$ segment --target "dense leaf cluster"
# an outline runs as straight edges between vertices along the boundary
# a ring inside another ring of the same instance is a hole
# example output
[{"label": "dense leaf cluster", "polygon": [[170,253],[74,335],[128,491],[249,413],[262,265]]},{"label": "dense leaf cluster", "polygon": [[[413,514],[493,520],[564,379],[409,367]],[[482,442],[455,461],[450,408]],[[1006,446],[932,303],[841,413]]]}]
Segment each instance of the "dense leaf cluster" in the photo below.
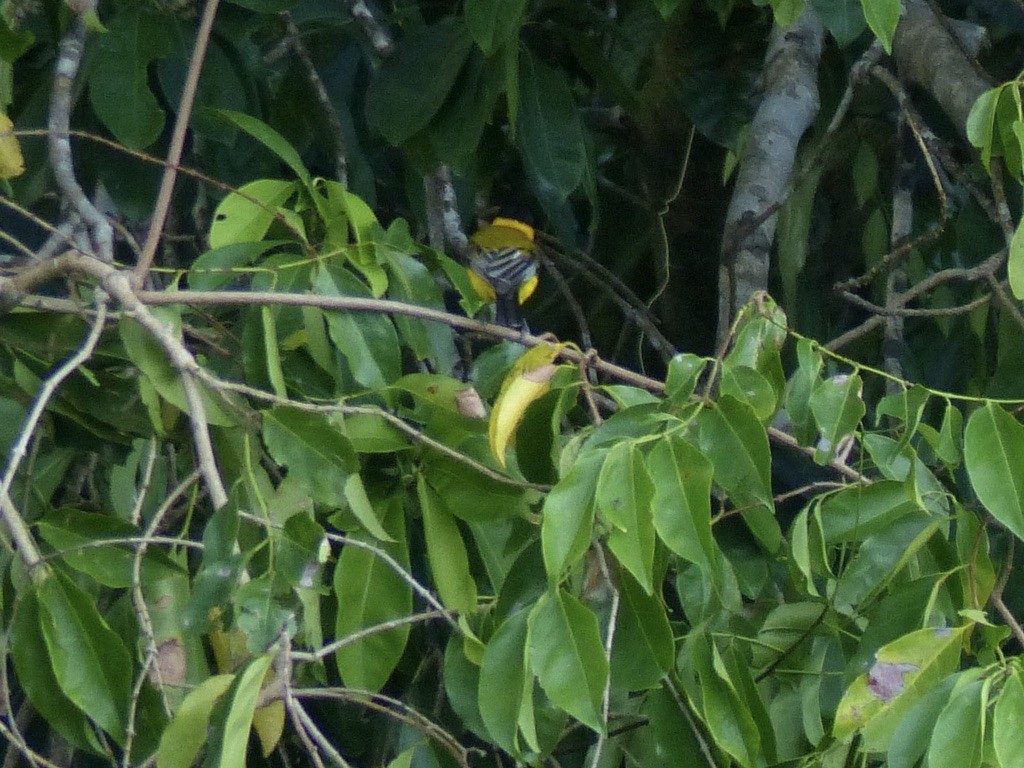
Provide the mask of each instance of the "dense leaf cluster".
[{"label": "dense leaf cluster", "polygon": [[[859,90],[853,57],[900,51],[900,3],[884,0],[747,3],[662,0],[599,4],[489,0],[375,6],[314,0],[235,0],[220,7],[207,40],[194,2],[7,3],[0,4],[0,100],[19,129],[23,162],[0,120],[3,235],[12,252],[0,286],[0,443],[8,459],[0,480],[3,659],[0,729],[5,757],[45,765],[191,765],[592,766],[1018,766],[1024,756],[1021,600],[1013,553],[1024,532],[1024,428],[1018,420],[1024,319],[999,280],[1020,294],[1024,242],[1010,219],[1021,169],[1021,111],[1017,80],[981,95],[967,123],[927,135],[906,102],[903,128],[933,157],[896,186],[918,202],[919,220],[900,235],[885,166],[904,165],[911,142],[893,139],[880,90]],[[822,101],[839,119],[819,118],[800,147],[789,197],[737,236],[778,217],[772,277],[780,304],[761,291],[732,318],[712,309],[727,177],[740,160],[758,72],[784,26],[813,12],[829,35],[820,71]],[[562,343],[469,320],[484,309],[468,280],[451,220],[473,220],[478,206],[525,201],[544,225],[542,290],[527,314]],[[61,177],[52,82],[78,20],[89,28],[70,113],[76,177],[118,232],[114,262],[101,259],[93,226]],[[157,263],[129,281],[155,210],[163,156],[183,113],[190,137]],[[193,110],[180,107],[196,45],[209,42]],[[959,131],[982,151],[966,171],[940,150]],[[1010,18],[991,57],[996,70],[1016,37]],[[860,328],[855,356],[825,338]],[[832,282],[853,308],[836,312]]]}]

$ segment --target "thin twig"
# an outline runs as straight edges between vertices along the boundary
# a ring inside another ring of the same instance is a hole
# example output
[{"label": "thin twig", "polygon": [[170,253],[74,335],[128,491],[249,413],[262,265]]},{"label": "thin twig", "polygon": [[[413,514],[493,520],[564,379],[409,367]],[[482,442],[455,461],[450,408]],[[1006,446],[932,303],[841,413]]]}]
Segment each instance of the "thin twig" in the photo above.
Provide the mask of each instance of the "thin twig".
[{"label": "thin twig", "polygon": [[452,615],[429,590],[424,587],[393,557],[388,552],[377,546],[359,539],[336,533],[326,533],[328,540],[337,542],[347,546],[351,546],[371,552],[383,562],[415,591],[421,598],[435,609],[457,633],[461,634],[462,630]]},{"label": "thin twig", "polygon": [[[605,640],[605,656],[610,669],[613,646],[620,603],[620,594],[611,576],[603,549],[599,542],[592,547],[595,555],[601,576],[611,593],[611,603],[609,615],[607,634]],[[595,745],[590,768],[598,768],[607,738],[611,693],[611,675],[609,671],[602,697],[602,722],[603,728]]]},{"label": "thin twig", "polygon": [[710,768],[719,768],[717,763],[706,740],[687,703],[671,678],[667,675],[662,678],[662,683],[668,690],[676,704],[678,709],[687,721],[688,724],[701,752]]},{"label": "thin twig", "polygon": [[990,595],[989,599],[1010,628],[1019,645],[1024,649],[1024,629],[1004,602],[1002,596],[1013,568],[1015,544],[1015,537],[1012,533],[1008,538],[1006,561],[1001,575]]},{"label": "thin twig", "polygon": [[156,253],[169,211],[178,168],[183,152],[186,134],[189,126],[203,63],[220,0],[207,0],[200,22],[180,99],[161,183],[150,221],[150,225],[134,273],[136,284],[143,285]]},{"label": "thin twig", "polygon": [[434,610],[400,617],[393,620],[362,629],[310,652],[294,651],[290,655],[293,661],[312,662],[320,661],[347,646],[371,636],[404,626],[421,623],[439,618],[451,619],[451,612],[445,611]]}]

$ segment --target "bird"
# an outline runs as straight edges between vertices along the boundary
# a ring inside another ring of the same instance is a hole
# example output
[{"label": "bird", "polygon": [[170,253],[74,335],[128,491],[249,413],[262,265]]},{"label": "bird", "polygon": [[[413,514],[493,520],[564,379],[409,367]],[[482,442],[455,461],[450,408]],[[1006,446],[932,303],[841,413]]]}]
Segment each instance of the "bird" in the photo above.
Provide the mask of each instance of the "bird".
[{"label": "bird", "polygon": [[520,307],[533,293],[537,287],[539,280],[535,230],[531,225],[517,218],[499,215],[475,232],[470,238],[472,246],[467,270],[472,287],[479,296],[486,301],[495,303],[495,322],[515,330],[524,330],[524,321]]}]

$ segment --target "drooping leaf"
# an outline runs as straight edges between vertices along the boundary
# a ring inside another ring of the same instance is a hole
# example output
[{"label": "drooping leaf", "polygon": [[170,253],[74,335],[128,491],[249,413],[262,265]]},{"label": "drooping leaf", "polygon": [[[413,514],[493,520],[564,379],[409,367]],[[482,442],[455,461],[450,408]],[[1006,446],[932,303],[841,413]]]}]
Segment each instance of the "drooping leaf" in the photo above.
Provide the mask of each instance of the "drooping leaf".
[{"label": "drooping leaf", "polygon": [[582,558],[590,543],[594,518],[594,508],[593,503],[598,475],[604,457],[599,454],[591,454],[578,459],[571,469],[546,496],[542,510],[542,520],[541,535],[545,568],[551,583],[557,583],[564,571]]},{"label": "drooping leaf", "polygon": [[649,594],[628,574],[622,574],[619,580],[620,603],[610,667],[613,685],[618,689],[632,691],[655,688],[664,675],[670,671],[674,657],[674,645],[672,631],[664,605],[658,596]]},{"label": "drooping leaf", "polygon": [[470,571],[468,556],[462,535],[454,518],[434,491],[420,475],[417,482],[417,494],[423,519],[427,556],[438,593],[445,605],[465,616],[470,615],[476,610],[477,593],[476,584]]},{"label": "drooping leaf", "polygon": [[989,512],[1019,538],[1024,537],[1024,475],[1020,470],[1020,461],[1024,453],[1024,428],[999,405],[987,403],[970,415],[964,437],[964,454],[967,471],[978,498]]},{"label": "drooping leaf", "polygon": [[553,702],[595,731],[604,732],[606,726],[601,715],[601,704],[605,685],[609,671],[596,616],[585,606],[569,594],[559,589],[542,596],[531,611],[529,621],[529,650],[531,667],[541,686]]},{"label": "drooping leaf", "polygon": [[489,425],[489,440],[493,456],[504,469],[506,465],[505,454],[528,407],[549,391],[551,380],[557,369],[553,362],[565,345],[545,344],[532,347],[515,363],[503,382],[501,390],[492,410]]},{"label": "drooping leaf", "polygon": [[927,762],[930,768],[979,768],[982,762],[983,738],[985,728],[983,710],[987,704],[983,700],[985,686],[983,681],[975,680],[954,691],[948,702],[941,711],[935,723],[935,728],[927,754]]},{"label": "drooping leaf", "polygon": [[670,550],[700,567],[708,576],[716,573],[716,563],[721,555],[711,533],[711,484],[714,468],[698,449],[679,437],[665,437],[658,441],[648,455],[648,463],[654,484],[654,524],[660,539]]},{"label": "drooping leaf", "polygon": [[[412,594],[408,583],[385,561],[372,551],[352,545],[343,547],[334,572],[334,589],[338,604],[335,638],[339,640],[355,633],[407,615],[412,611]],[[346,685],[353,688],[377,691],[384,685],[404,651],[410,630],[407,625],[368,635],[338,649],[336,656],[339,671]],[[373,545],[385,552],[401,567],[408,568],[408,552],[401,499],[390,501],[382,522],[394,543],[377,542]]]},{"label": "drooping leaf", "polygon": [[865,19],[867,24],[878,39],[887,53],[891,54],[893,37],[900,17],[901,7],[899,0],[861,0]]},{"label": "drooping leaf", "polygon": [[189,693],[179,706],[173,718],[162,735],[157,756],[157,768],[191,768],[207,740],[207,728],[213,708],[220,698],[228,689],[235,678],[233,674],[210,677]]},{"label": "drooping leaf", "polygon": [[273,662],[274,654],[265,654],[254,659],[238,672],[224,696],[223,707],[218,709],[218,721],[212,724],[210,741],[205,764],[211,768],[246,768],[246,754],[254,713],[261,689]]},{"label": "drooping leaf", "polygon": [[586,160],[582,128],[572,92],[563,73],[550,67],[526,50],[519,57],[519,89],[518,138],[526,164],[535,175],[550,185],[562,200],[578,187],[583,178]]},{"label": "drooping leaf", "polygon": [[90,101],[98,116],[118,139],[129,147],[141,149],[155,141],[163,128],[165,114],[148,83],[148,66],[151,61],[169,54],[168,38],[159,18],[138,5],[130,6],[111,20],[106,34],[99,36],[97,48],[92,53],[89,72],[89,91]]},{"label": "drooping leaf", "polygon": [[612,525],[608,535],[608,545],[618,560],[634,577],[649,595],[653,590],[653,569],[655,546],[655,529],[651,504],[654,492],[654,487],[641,452],[635,444],[622,441],[608,452],[598,478],[596,498],[598,508]]},{"label": "drooping leaf", "polygon": [[530,611],[523,609],[506,619],[497,629],[487,644],[480,668],[479,697],[480,715],[489,733],[498,745],[513,755],[519,752],[517,733],[519,720],[525,697],[532,696],[533,680],[527,669],[528,620]]},{"label": "drooping leaf", "polygon": [[1020,672],[1015,669],[1006,680],[997,698],[992,717],[992,740],[995,753],[1002,768],[1024,768],[1024,732],[1021,728],[1021,724],[1024,720],[1024,683],[1022,683]]},{"label": "drooping leaf", "polygon": [[62,689],[57,680],[42,630],[40,619],[40,604],[35,589],[26,589],[19,600],[11,622],[9,633],[10,652],[17,679],[29,700],[42,717],[70,744],[80,749],[102,755],[102,746],[84,713]]},{"label": "drooping leaf", "polygon": [[62,574],[54,573],[38,586],[39,620],[57,684],[66,696],[119,743],[124,742],[133,678],[131,657],[120,636],[115,633],[99,613],[93,599]]},{"label": "drooping leaf", "polygon": [[477,44],[486,55],[491,56],[503,45],[518,35],[519,29],[526,6],[526,0],[470,0],[465,5],[465,17],[466,25]]}]

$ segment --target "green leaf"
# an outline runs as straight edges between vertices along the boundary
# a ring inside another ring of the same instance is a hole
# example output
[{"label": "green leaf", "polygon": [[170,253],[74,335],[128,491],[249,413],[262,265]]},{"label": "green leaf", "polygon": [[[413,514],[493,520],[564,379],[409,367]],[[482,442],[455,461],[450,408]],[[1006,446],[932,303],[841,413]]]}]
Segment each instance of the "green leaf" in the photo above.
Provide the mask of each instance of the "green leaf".
[{"label": "green leaf", "polygon": [[488,57],[494,54],[502,45],[518,36],[520,26],[527,4],[526,0],[468,0],[464,8],[466,25],[475,42]]},{"label": "green leaf", "polygon": [[568,473],[555,485],[545,498],[542,510],[541,534],[545,569],[552,584],[556,583],[565,571],[582,558],[590,544],[594,521],[594,498],[598,476],[604,458],[603,454],[591,454],[579,458]]},{"label": "green leaf", "polygon": [[851,485],[825,499],[821,507],[820,520],[825,543],[830,545],[850,541],[861,541],[888,528],[908,515],[923,512],[909,485],[897,481],[882,480],[866,485]]},{"label": "green leaf", "polygon": [[714,579],[721,554],[711,534],[711,484],[714,467],[695,447],[679,437],[669,436],[658,440],[648,455],[648,464],[654,484],[654,524],[659,537],[667,547],[681,557],[699,566],[704,573]]},{"label": "green leaf", "polygon": [[608,452],[598,477],[596,495],[598,509],[612,526],[608,536],[608,546],[622,565],[630,572],[648,594],[653,593],[653,571],[655,540],[655,531],[651,506],[654,488],[641,453],[634,442],[621,442]]},{"label": "green leaf", "polygon": [[398,146],[423,129],[444,103],[471,49],[472,39],[459,18],[449,17],[437,23],[414,31],[402,40],[393,54],[386,59],[371,81],[366,98],[367,122],[392,144]]},{"label": "green leaf", "polygon": [[993,714],[992,737],[994,749],[1000,768],[1024,768],[1024,730],[1020,727],[1024,720],[1024,687],[1019,670],[1013,667],[1012,672],[1005,682],[996,701]]},{"label": "green leaf", "polygon": [[749,406],[729,396],[723,396],[712,408],[704,409],[698,418],[700,426],[699,438],[701,451],[714,465],[714,482],[728,492],[737,506],[753,506],[741,515],[762,545],[770,552],[775,552],[781,544],[781,531],[774,516],[774,504],[771,486],[771,457],[765,428]]},{"label": "green leaf", "polygon": [[283,605],[274,595],[275,573],[265,573],[242,584],[234,595],[235,618],[235,627],[244,633],[247,649],[252,653],[262,653],[267,651],[283,634],[290,638],[296,634],[297,629],[294,611]]},{"label": "green leaf", "polygon": [[384,529],[379,519],[378,514],[368,496],[361,476],[353,472],[344,482],[344,495],[350,510],[357,519],[371,535],[381,541],[393,541]]},{"label": "green leaf", "polygon": [[[288,517],[276,541],[275,559],[276,575],[293,588],[300,590],[315,590],[320,588],[321,573],[323,566],[330,554],[330,547],[323,527],[313,519],[310,513],[300,511]],[[304,625],[310,626],[307,620]]]},{"label": "green leaf", "polygon": [[61,574],[55,573],[38,585],[39,615],[40,623],[56,680],[63,693],[120,744],[125,742],[127,717],[133,680],[133,662],[122,640],[99,614],[94,599]]},{"label": "green leaf", "polygon": [[159,749],[157,753],[157,768],[191,768],[207,740],[207,730],[211,714],[215,705],[228,689],[236,675],[217,675],[204,681],[187,695],[180,705],[161,737]]},{"label": "green leaf", "polygon": [[[115,543],[98,546],[98,541],[137,537],[142,534],[136,527],[109,515],[90,513],[69,509],[62,509],[49,514],[36,524],[40,536],[61,554],[63,560],[74,569],[87,574],[103,585],[116,588],[131,587],[136,544],[119,545]],[[150,548],[142,560],[142,578],[144,583],[174,573],[183,573],[179,566],[159,550]]]},{"label": "green leaf", "polygon": [[435,586],[444,604],[464,616],[473,614],[476,610],[477,596],[476,584],[470,571],[468,556],[462,535],[454,518],[434,491],[420,474],[417,480],[417,494],[423,518],[427,555]]},{"label": "green leaf", "polygon": [[935,446],[936,455],[950,466],[958,466],[963,459],[963,413],[951,403],[947,403],[941,426],[938,444]]},{"label": "green leaf", "polygon": [[699,766],[707,764],[706,749],[702,734],[700,742],[694,734],[696,729],[684,714],[686,703],[681,705],[668,690],[662,688],[653,691],[647,696],[640,707],[639,714],[649,720],[648,728],[638,729],[628,736],[629,752],[636,765],[645,768],[678,768],[682,766]]},{"label": "green leaf", "polygon": [[611,677],[616,690],[637,691],[656,687],[661,679],[671,669],[674,659],[674,644],[672,631],[665,608],[659,596],[648,593],[627,573],[622,573],[619,579],[620,602],[611,661]]},{"label": "green leaf", "polygon": [[[388,272],[389,295],[396,300],[444,310],[444,300],[436,279],[422,262],[393,248],[387,248],[378,243],[378,249]],[[436,323],[428,323],[409,317],[395,316],[394,320],[403,340],[420,360],[430,359],[437,369],[450,370],[454,367],[457,357],[451,334]],[[388,238],[398,225],[397,221],[388,229]],[[407,230],[408,225],[403,220],[404,235],[411,238]]]},{"label": "green leaf", "polygon": [[[227,285],[245,273],[244,269],[271,250],[286,244],[289,241],[237,242],[208,250],[193,261],[188,273],[189,287],[196,290],[217,290]],[[224,235],[224,239],[233,239],[234,235],[221,232],[218,236]]]},{"label": "green leaf", "polygon": [[479,700],[480,715],[489,733],[497,745],[511,754],[519,754],[517,734],[520,713],[524,705],[524,699],[532,695],[533,681],[527,670],[526,652],[528,640],[528,628],[529,610],[523,609],[507,618],[495,631],[486,647],[480,667]]},{"label": "green leaf", "polygon": [[988,169],[990,165],[992,157],[1001,155],[1001,150],[997,145],[995,138],[995,123],[998,105],[1006,86],[1000,85],[986,91],[979,96],[972,107],[967,119],[966,132],[969,141],[981,151],[982,164]]},{"label": "green leaf", "polygon": [[609,671],[596,616],[574,597],[560,589],[544,594],[530,612],[529,625],[529,650],[531,667],[541,686],[553,702],[585,725],[600,733],[605,731],[602,713],[603,694]]},{"label": "green leaf", "polygon": [[821,433],[814,459],[820,463],[826,463],[832,456],[841,440],[854,432],[866,412],[866,408],[861,397],[863,388],[862,380],[857,374],[849,375],[835,375],[819,383],[811,394],[810,401],[811,410]]},{"label": "green leaf", "polygon": [[665,394],[667,399],[674,404],[683,404],[688,402],[706,365],[707,360],[690,353],[674,355],[669,361],[665,385]]},{"label": "green leaf", "polygon": [[252,116],[236,111],[224,109],[211,110],[212,113],[237,126],[261,143],[288,165],[298,178],[308,187],[311,182],[311,177],[295,148],[278,132],[262,121]]},{"label": "green leaf", "polygon": [[[179,373],[172,365],[165,351],[139,323],[128,317],[119,323],[119,330],[128,356],[162,397],[182,412],[188,414],[191,410],[186,400]],[[209,392],[202,383],[197,382],[196,386],[200,392],[205,408],[207,423],[217,426],[234,426],[237,422],[237,418],[222,405],[223,400]],[[149,311],[166,324],[172,325],[174,335],[180,340],[180,308],[151,307]]]},{"label": "green leaf", "polygon": [[800,339],[797,345],[797,353],[798,367],[788,382],[785,397],[785,408],[794,427],[794,435],[802,445],[815,440],[817,432],[814,425],[811,407],[811,396],[815,388],[823,362],[820,353],[808,339]]},{"label": "green leaf", "polygon": [[[355,380],[361,385],[370,389],[382,389],[401,377],[401,349],[394,323],[386,314],[331,311],[325,313],[331,340],[344,357]],[[330,296],[368,296],[369,292],[363,284],[347,270],[322,268],[316,273],[315,288],[318,294]]]},{"label": "green leaf", "polygon": [[210,249],[218,249],[237,244],[261,241],[267,233],[277,217],[285,214],[280,208],[293,197],[300,188],[297,182],[272,179],[260,179],[244,185],[236,192],[232,192],[220,202],[214,212],[209,234]]},{"label": "green leaf", "polygon": [[900,17],[901,9],[900,0],[861,0],[865,19],[869,27],[881,43],[886,53],[892,55],[892,40]]},{"label": "green leaf", "polygon": [[94,730],[83,712],[62,690],[57,680],[42,630],[39,601],[35,589],[29,588],[23,592],[17,604],[10,626],[8,640],[11,657],[18,682],[33,706],[61,737],[76,748],[102,755],[103,750]]},{"label": "green leaf", "polygon": [[840,46],[847,46],[856,40],[866,28],[866,23],[862,6],[860,0],[810,0],[811,4],[818,13],[824,25]]},{"label": "green leaf", "polygon": [[725,667],[718,650],[703,632],[689,643],[693,667],[698,679],[701,702],[701,713],[716,744],[746,768],[754,768],[768,756],[762,753],[759,735],[751,711],[739,694]]},{"label": "green leaf", "polygon": [[108,21],[108,33],[96,36],[96,46],[89,59],[89,97],[96,114],[118,140],[133,149],[142,149],[157,140],[163,129],[165,116],[158,100],[149,87],[148,67],[151,61],[167,55],[170,51],[166,29],[158,16],[144,12],[139,6],[128,6]]},{"label": "green leaf", "polygon": [[496,520],[525,514],[529,512],[528,497],[521,488],[501,483],[483,475],[455,459],[435,454],[429,456],[424,463],[423,470],[430,485],[438,492],[448,510],[457,517],[468,522],[488,523]]},{"label": "green leaf", "polygon": [[582,128],[574,98],[564,73],[548,66],[526,50],[520,54],[519,69],[520,103],[518,117],[518,140],[528,169],[553,188],[559,199],[565,199],[582,182],[586,160]]},{"label": "green leaf", "polygon": [[964,437],[964,450],[966,467],[973,487],[980,501],[991,514],[1019,538],[1024,538],[1024,475],[1020,470],[1020,460],[1024,453],[1024,428],[999,405],[989,402],[970,415]]},{"label": "green leaf", "polygon": [[273,662],[274,654],[269,653],[251,660],[235,677],[230,688],[224,697],[222,714],[223,720],[212,725],[210,743],[205,764],[210,768],[245,768],[247,748],[255,710],[263,683]]},{"label": "green leaf", "polygon": [[1024,225],[1019,224],[1011,240],[1007,264],[1009,283],[1014,296],[1019,301],[1024,300]]},{"label": "green leaf", "polygon": [[451,95],[443,108],[432,121],[428,129],[430,142],[438,157],[457,171],[462,172],[470,167],[474,158],[486,124],[491,121],[495,105],[501,92],[503,72],[501,60],[487,57],[473,49],[453,86]]},{"label": "green leaf", "polygon": [[984,681],[976,680],[956,690],[937,718],[934,731],[927,755],[928,768],[978,768],[982,761],[984,723],[983,702]]},{"label": "green leaf", "polygon": [[346,479],[359,469],[358,458],[342,431],[333,425],[328,416],[300,411],[283,406],[276,406],[263,413],[263,438],[269,452],[277,463],[288,468],[289,476],[318,502],[335,506],[343,506],[346,502]]},{"label": "green leaf", "polygon": [[750,406],[759,420],[766,422],[770,421],[777,411],[777,405],[775,392],[770,381],[756,370],[745,365],[735,365],[726,360],[721,369],[720,394],[729,396]]},{"label": "green leaf", "polygon": [[838,706],[833,727],[833,737],[843,739],[857,731],[862,732],[864,750],[882,752],[887,750],[893,733],[908,710],[940,680],[957,669],[965,634],[970,630],[970,624],[955,628],[927,628],[910,633],[880,648],[871,669],[857,678],[848,688]]},{"label": "green leaf", "polygon": [[914,768],[925,754],[928,748],[938,716],[948,701],[959,676],[952,674],[937,684],[916,702],[902,719],[893,736],[887,755],[889,768]]},{"label": "green leaf", "polygon": [[[387,563],[373,552],[352,545],[343,547],[334,572],[334,589],[338,604],[336,626],[336,641],[355,633],[408,615],[412,610],[412,594],[408,583]],[[378,692],[387,681],[403,653],[409,636],[408,625],[369,635],[346,645],[337,651],[336,658],[339,671],[346,686]],[[408,568],[408,552],[401,498],[390,501],[383,520],[384,527],[396,543],[378,542],[374,545],[386,553],[404,568]]]}]

